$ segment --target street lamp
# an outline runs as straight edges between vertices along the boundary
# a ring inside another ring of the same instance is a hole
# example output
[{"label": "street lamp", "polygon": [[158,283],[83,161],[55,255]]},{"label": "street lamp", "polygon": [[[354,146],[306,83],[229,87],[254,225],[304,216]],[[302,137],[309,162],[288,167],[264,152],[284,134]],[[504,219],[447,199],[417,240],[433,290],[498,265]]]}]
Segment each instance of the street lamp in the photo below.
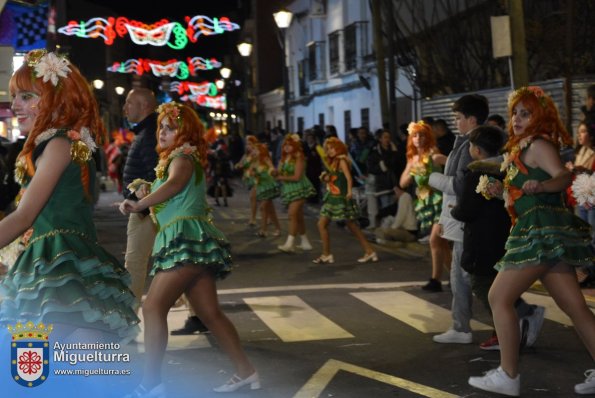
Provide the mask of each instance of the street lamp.
[{"label": "street lamp", "polygon": [[220,69],[220,73],[223,78],[224,79],[228,79],[230,77],[231,73],[231,69],[230,69],[226,67]]},{"label": "street lamp", "polygon": [[252,51],[252,44],[246,41],[244,42],[242,42],[237,45],[237,48],[239,52],[242,57],[249,57]]},{"label": "street lamp", "polygon": [[289,85],[288,68],[286,60],[285,30],[290,26],[293,15],[290,11],[283,9],[273,14],[276,24],[279,29],[281,36],[279,39],[282,48],[283,64],[283,74],[284,96],[284,106],[285,130],[287,134],[289,131]]},{"label": "street lamp", "polygon": [[94,88],[98,90],[102,89],[104,86],[104,81],[100,79],[96,79],[92,81]]},{"label": "street lamp", "polygon": [[117,94],[118,95],[120,96],[124,94],[125,90],[125,88],[121,86],[116,86],[118,87],[114,87],[116,88],[114,89]]},{"label": "street lamp", "polygon": [[249,58],[251,54],[253,45],[248,41],[243,41],[236,46],[241,56],[246,60],[247,64],[247,68],[244,68],[245,86],[243,91],[244,95],[244,129],[247,130],[251,129],[252,124],[251,120],[252,116],[252,92],[251,94],[252,79],[251,75],[252,69],[251,63]]}]

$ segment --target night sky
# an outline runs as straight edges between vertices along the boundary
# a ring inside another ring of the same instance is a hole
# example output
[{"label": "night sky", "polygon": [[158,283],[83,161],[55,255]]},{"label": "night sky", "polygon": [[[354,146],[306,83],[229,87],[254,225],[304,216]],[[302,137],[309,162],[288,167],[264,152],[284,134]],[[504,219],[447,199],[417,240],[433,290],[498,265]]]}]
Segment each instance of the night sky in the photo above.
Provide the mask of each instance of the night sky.
[{"label": "night sky", "polygon": [[[130,58],[147,58],[164,61],[175,58],[185,61],[187,57],[215,58],[225,64],[229,63],[230,54],[237,51],[236,46],[241,40],[239,30],[211,36],[200,36],[196,43],[189,42],[183,50],[175,50],[166,46],[160,47],[133,44],[128,35],[121,38],[117,37],[112,46],[107,46],[102,39],[86,39],[73,36],[58,35],[58,42],[68,50],[72,61],[79,66],[88,79],[103,78],[108,73],[117,84],[124,85],[130,82],[132,75],[105,72],[106,67],[116,60],[120,62]],[[163,18],[186,25],[184,16],[204,15],[212,18],[226,16],[232,21],[242,26],[249,12],[250,0],[230,0],[208,1],[172,0],[164,1],[161,6],[152,6],[145,0],[66,0],[66,16],[58,19],[58,26],[64,25],[71,20],[84,21],[94,17],[123,16],[129,19],[151,24]],[[199,77],[190,77],[188,81],[211,80],[220,76],[218,71],[203,72]]]}]

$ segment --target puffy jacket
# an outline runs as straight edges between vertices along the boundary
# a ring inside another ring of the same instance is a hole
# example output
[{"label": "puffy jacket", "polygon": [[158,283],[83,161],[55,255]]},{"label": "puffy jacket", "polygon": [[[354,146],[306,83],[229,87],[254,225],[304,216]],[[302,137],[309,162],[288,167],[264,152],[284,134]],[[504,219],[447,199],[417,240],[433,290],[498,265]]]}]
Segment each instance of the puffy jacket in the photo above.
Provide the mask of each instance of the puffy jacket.
[{"label": "puffy jacket", "polygon": [[464,223],[464,229],[463,252],[461,260],[461,266],[466,271],[477,275],[494,276],[497,272],[493,267],[505,253],[505,244],[511,228],[511,222],[502,200],[497,198],[487,199],[475,191],[481,175],[486,175],[501,180],[505,177],[499,170],[501,162],[490,159],[475,161],[469,164],[469,169],[464,179],[463,192],[456,206],[452,209],[451,213],[454,218]]},{"label": "puffy jacket", "polygon": [[135,179],[140,178],[152,182],[155,178],[155,173],[154,169],[158,161],[158,156],[156,150],[157,140],[156,136],[157,124],[157,114],[153,113],[137,124],[132,130],[135,134],[135,137],[128,152],[123,172],[123,178],[124,188],[123,193],[126,198],[130,193],[125,187]]},{"label": "puffy jacket", "polygon": [[430,175],[429,184],[432,188],[439,190],[443,193],[443,197],[442,208],[439,222],[442,226],[442,237],[450,241],[463,242],[463,224],[452,217],[451,210],[457,205],[457,196],[461,196],[465,170],[472,159],[469,153],[469,143],[467,135],[457,135],[453,149],[449,155],[445,167],[444,174],[434,172]]}]

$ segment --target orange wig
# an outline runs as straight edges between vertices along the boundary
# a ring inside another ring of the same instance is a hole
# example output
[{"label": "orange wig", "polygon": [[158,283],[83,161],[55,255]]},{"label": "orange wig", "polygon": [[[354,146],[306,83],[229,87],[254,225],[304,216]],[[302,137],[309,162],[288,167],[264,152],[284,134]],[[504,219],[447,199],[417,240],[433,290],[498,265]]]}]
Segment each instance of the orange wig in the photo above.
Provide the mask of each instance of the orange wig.
[{"label": "orange wig", "polygon": [[49,80],[44,82],[41,76],[37,76],[34,66],[48,53],[44,50],[31,50],[25,57],[25,61],[19,69],[12,76],[9,83],[9,91],[13,97],[17,91],[26,91],[33,92],[39,95],[38,114],[20,155],[31,153],[35,146],[35,139],[48,128],[75,130],[80,132],[83,127],[87,127],[96,143],[100,145],[105,141],[106,132],[100,116],[96,100],[87,81],[82,75],[77,67],[67,60],[69,71],[65,77],[60,77],[56,86]]},{"label": "orange wig", "polygon": [[557,108],[551,97],[544,92],[540,87],[534,86],[528,87],[523,87],[513,92],[508,99],[508,112],[509,120],[512,121],[514,108],[520,103],[531,113],[529,122],[522,135],[515,135],[512,127],[512,123],[509,123],[509,139],[505,147],[508,152],[524,138],[531,136],[546,134],[558,149],[562,145],[572,145],[572,139],[561,121]]},{"label": "orange wig", "polygon": [[293,150],[291,153],[288,153],[283,149],[281,157],[281,162],[285,162],[289,158],[304,158],[304,153],[301,140],[300,141],[299,135],[295,134],[287,134],[282,144],[282,148],[283,148],[287,145],[291,146]]},{"label": "orange wig", "polygon": [[[436,147],[436,140],[432,129],[430,125],[422,120],[418,122],[412,122],[407,126],[408,134],[406,156],[408,160],[412,159],[416,155],[430,152],[434,149],[434,152],[439,152]],[[424,147],[419,149],[413,144],[413,137],[416,135],[423,136],[425,140],[424,141]]]},{"label": "orange wig", "polygon": [[[172,126],[177,127],[174,144],[167,148],[161,148],[158,143],[157,150],[161,159],[166,159],[172,151],[186,143],[197,148],[201,164],[205,167],[207,163],[207,143],[205,139],[205,129],[204,125],[194,110],[186,105],[174,102],[170,102],[162,105],[158,108],[158,127],[166,117],[168,122]],[[159,135],[160,128],[157,132]]]}]

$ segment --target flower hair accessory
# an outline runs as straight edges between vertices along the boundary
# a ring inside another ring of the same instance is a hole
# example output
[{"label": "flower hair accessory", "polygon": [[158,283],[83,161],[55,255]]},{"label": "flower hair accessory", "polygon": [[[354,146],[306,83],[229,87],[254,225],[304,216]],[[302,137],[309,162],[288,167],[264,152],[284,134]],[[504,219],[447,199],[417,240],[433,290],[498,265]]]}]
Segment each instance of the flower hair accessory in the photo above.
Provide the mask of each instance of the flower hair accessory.
[{"label": "flower hair accessory", "polygon": [[407,131],[409,135],[412,135],[416,126],[421,126],[419,127],[428,126],[426,122],[422,120],[421,120],[417,122],[410,122],[407,128]]},{"label": "flower hair accessory", "polygon": [[50,81],[55,88],[58,85],[60,76],[61,78],[67,77],[71,70],[69,67],[70,62],[65,57],[56,55],[55,53],[44,50],[32,50],[27,54],[25,59],[28,66],[33,69],[35,77],[42,78],[44,83]]},{"label": "flower hair accessory", "polygon": [[300,138],[298,134],[290,134],[289,138],[295,142],[299,142],[300,140]]},{"label": "flower hair accessory", "polygon": [[157,113],[163,114],[171,120],[175,120],[178,125],[178,129],[182,127],[182,119],[180,111],[182,105],[173,101],[167,103],[161,104],[157,109]]},{"label": "flower hair accessory", "polygon": [[518,99],[516,98],[522,97],[528,95],[532,95],[536,97],[540,103],[541,106],[545,108],[547,104],[547,96],[543,89],[537,86],[529,86],[525,87],[522,87],[512,92],[509,98],[509,104]]}]

